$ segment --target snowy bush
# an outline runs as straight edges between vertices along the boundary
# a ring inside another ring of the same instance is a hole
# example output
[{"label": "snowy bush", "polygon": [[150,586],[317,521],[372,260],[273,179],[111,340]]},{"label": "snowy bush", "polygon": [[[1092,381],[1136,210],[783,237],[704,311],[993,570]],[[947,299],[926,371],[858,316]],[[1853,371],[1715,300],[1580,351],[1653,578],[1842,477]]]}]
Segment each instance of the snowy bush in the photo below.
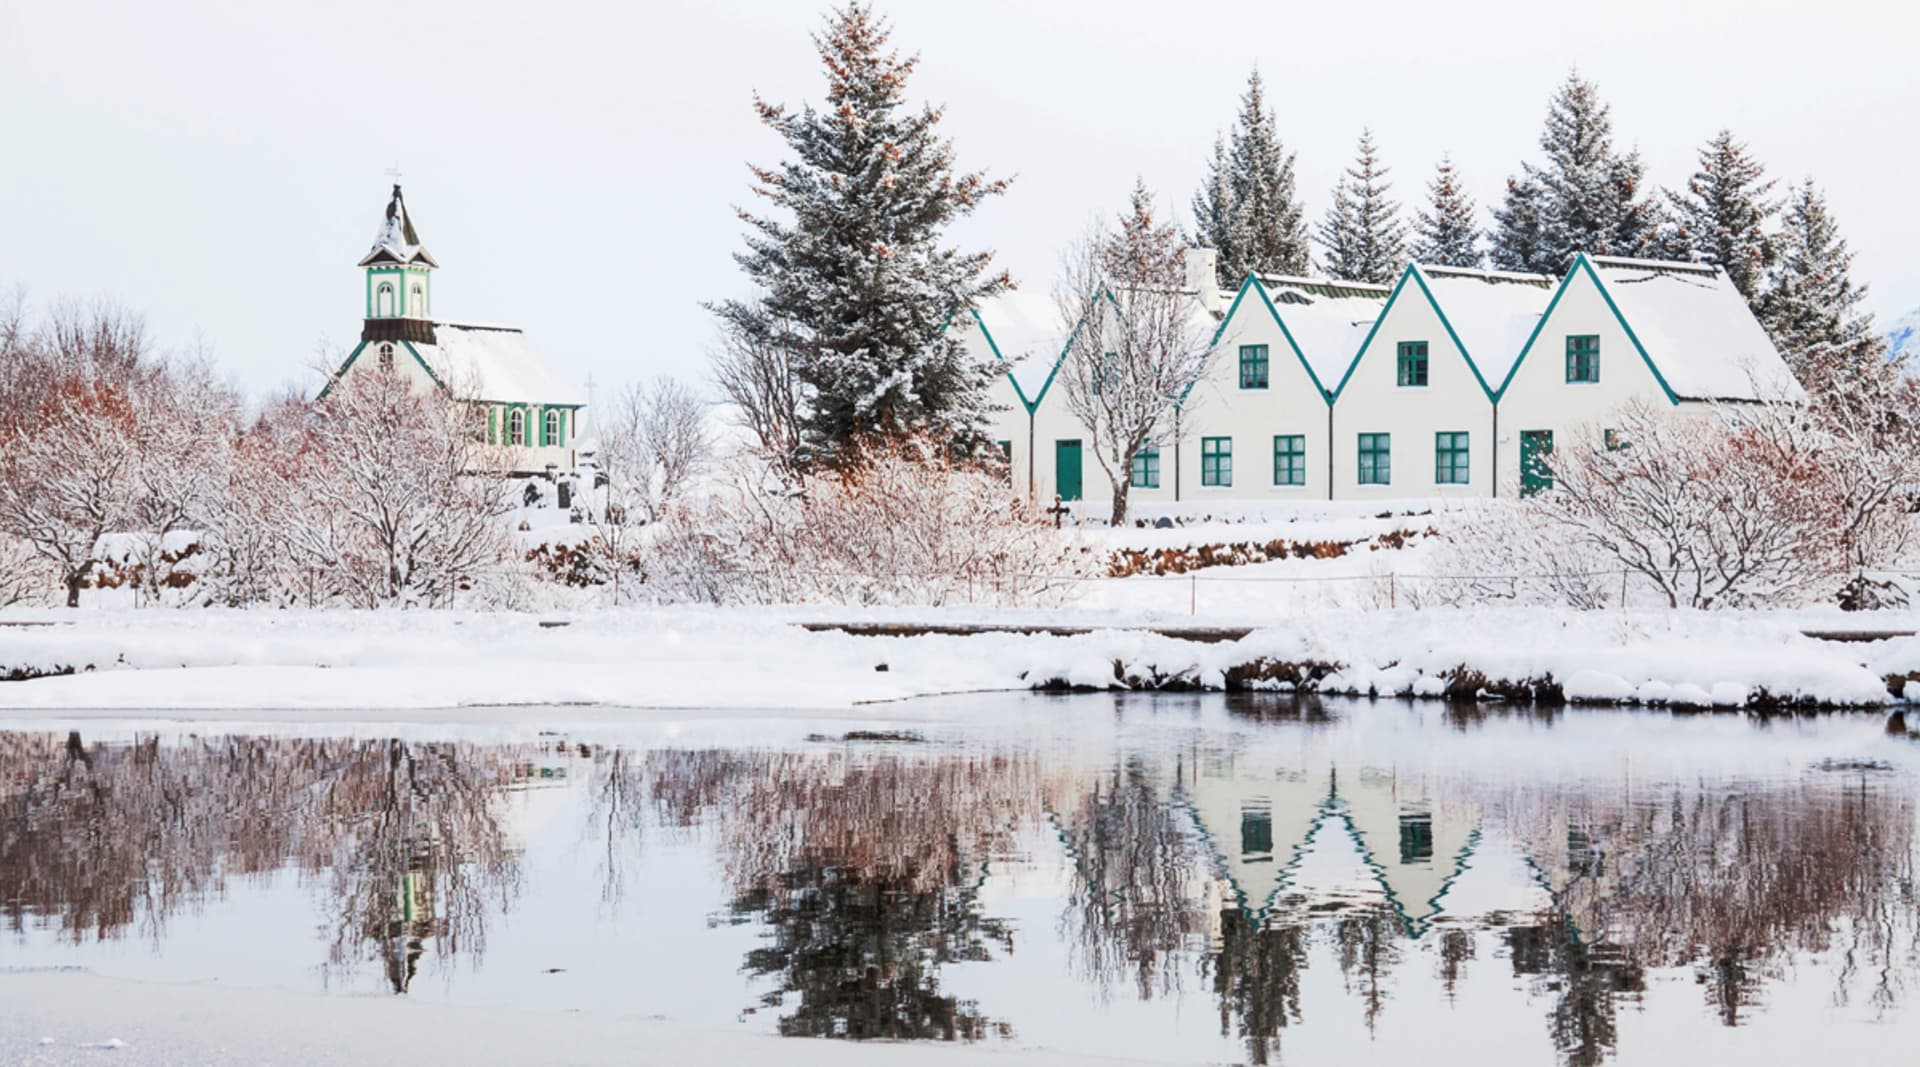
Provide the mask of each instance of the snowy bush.
[{"label": "snowy bush", "polygon": [[324,398],[311,405],[289,405],[258,425],[237,444],[233,477],[210,525],[209,550],[219,562],[218,595],[230,603],[343,604],[356,607],[500,605],[520,599],[525,573],[505,518],[513,503],[500,464],[473,424],[474,412],[436,395],[417,395],[395,373],[368,371],[337,381]]},{"label": "snowy bush", "polygon": [[1094,559],[1014,495],[1001,477],[930,440],[916,437],[868,445],[847,456],[843,467],[790,482],[767,478],[764,466],[736,465],[727,486],[706,501],[677,508],[664,519],[646,554],[648,580],[657,597],[718,602],[775,603],[1034,605],[1058,602],[1071,593],[1071,584],[1050,576],[1093,574]]},{"label": "snowy bush", "polygon": [[1489,510],[1455,532],[1451,547],[1435,561],[1441,598],[1457,603],[1504,599],[1596,609],[1626,599],[1695,608],[1786,606],[1835,596],[1860,569],[1903,560],[1914,544],[1913,522],[1902,487],[1915,484],[1914,455],[1880,448],[1877,443],[1800,406],[1763,404],[1691,418],[1632,404],[1611,418],[1610,438],[1595,431],[1570,437],[1551,457],[1553,489],[1514,505]]}]

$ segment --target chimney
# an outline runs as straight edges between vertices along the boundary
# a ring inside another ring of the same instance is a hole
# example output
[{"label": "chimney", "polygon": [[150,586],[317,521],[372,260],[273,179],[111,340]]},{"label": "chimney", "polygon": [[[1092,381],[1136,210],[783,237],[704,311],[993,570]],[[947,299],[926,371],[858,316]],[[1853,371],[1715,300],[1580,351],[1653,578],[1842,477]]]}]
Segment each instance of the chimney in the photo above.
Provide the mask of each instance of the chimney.
[{"label": "chimney", "polygon": [[1210,312],[1218,314],[1224,309],[1224,294],[1220,291],[1217,280],[1218,252],[1215,248],[1190,247],[1185,250],[1185,284],[1188,289],[1196,290],[1204,307]]}]

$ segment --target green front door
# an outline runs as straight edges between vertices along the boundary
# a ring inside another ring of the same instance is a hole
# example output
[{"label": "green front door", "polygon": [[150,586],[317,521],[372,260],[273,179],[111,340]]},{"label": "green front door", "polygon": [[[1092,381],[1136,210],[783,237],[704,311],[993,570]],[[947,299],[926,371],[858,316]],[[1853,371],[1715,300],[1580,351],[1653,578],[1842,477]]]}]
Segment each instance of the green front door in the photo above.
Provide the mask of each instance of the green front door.
[{"label": "green front door", "polygon": [[1083,490],[1082,445],[1079,439],[1056,441],[1056,492],[1063,501],[1076,501],[1081,499]]},{"label": "green front door", "polygon": [[1529,496],[1553,488],[1553,481],[1549,460],[1553,448],[1553,433],[1547,430],[1531,430],[1520,432],[1520,456],[1521,496]]}]

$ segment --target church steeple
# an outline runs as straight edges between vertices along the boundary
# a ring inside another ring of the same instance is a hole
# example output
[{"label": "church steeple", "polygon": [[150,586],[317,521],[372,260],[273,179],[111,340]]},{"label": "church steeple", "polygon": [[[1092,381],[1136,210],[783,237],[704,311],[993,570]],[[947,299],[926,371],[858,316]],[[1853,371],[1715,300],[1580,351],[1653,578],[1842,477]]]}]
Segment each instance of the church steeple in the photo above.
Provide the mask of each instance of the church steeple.
[{"label": "church steeple", "polygon": [[431,288],[430,271],[439,265],[421,243],[405,203],[400,185],[396,183],[371,249],[358,263],[366,272],[367,295],[366,316],[370,327],[376,320],[407,319],[425,321],[431,319]]}]

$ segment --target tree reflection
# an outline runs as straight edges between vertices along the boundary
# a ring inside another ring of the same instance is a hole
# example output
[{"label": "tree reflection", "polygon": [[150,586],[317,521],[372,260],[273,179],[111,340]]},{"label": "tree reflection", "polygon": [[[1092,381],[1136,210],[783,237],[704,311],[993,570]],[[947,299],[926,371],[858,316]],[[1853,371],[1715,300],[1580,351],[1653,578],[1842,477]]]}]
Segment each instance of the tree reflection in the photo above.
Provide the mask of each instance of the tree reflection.
[{"label": "tree reflection", "polygon": [[1141,758],[1132,758],[1103,775],[1075,783],[1055,796],[1062,839],[1073,861],[1063,921],[1076,970],[1104,992],[1129,975],[1141,1000],[1179,989],[1179,955],[1204,928],[1207,916],[1201,889],[1210,865],[1196,829],[1182,810],[1158,773]]},{"label": "tree reflection", "polygon": [[377,960],[394,992],[405,992],[427,943],[447,954],[481,949],[489,906],[504,907],[518,882],[518,866],[500,821],[501,790],[515,781],[516,752],[506,749],[359,739],[192,738],[172,744],[148,737],[129,744],[88,744],[78,735],[0,733],[0,902],[12,931],[23,932],[29,919],[53,923],[67,940],[110,939],[135,929],[157,941],[170,917],[225,892],[232,878],[256,878],[291,866],[319,890],[332,928],[328,961],[335,969]]},{"label": "tree reflection", "polygon": [[1020,831],[1037,824],[1043,792],[1038,761],[1028,755],[934,754],[923,758],[816,749],[798,752],[662,751],[651,758],[652,794],[670,825],[706,827],[715,833],[734,894],[725,921],[765,923],[765,942],[745,958],[748,973],[774,981],[760,1006],[783,1009],[778,1029],[789,1036],[967,1040],[1011,1031],[981,1015],[976,1004],[941,989],[941,967],[1013,951],[1011,926],[982,912],[978,896],[988,857],[1007,854]]}]

